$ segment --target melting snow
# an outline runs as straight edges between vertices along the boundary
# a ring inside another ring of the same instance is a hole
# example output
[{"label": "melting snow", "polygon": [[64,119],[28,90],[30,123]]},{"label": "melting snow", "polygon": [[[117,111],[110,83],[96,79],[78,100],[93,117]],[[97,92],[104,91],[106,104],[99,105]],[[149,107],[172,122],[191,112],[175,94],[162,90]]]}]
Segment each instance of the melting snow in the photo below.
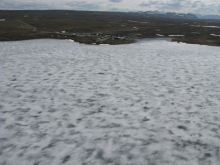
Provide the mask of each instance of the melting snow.
[{"label": "melting snow", "polygon": [[168,35],[171,37],[184,37],[184,35]]},{"label": "melting snow", "polygon": [[124,165],[128,164],[145,165],[219,165],[220,159],[219,145],[220,141],[220,64],[220,48],[216,47],[182,44],[167,42],[140,42],[135,44],[111,46],[96,46],[80,44],[63,40],[32,40],[30,41],[8,42],[0,42],[0,74],[0,164],[15,165],[15,164],[30,165],[36,164],[41,165],[59,165],[63,164],[72,165],[102,165],[106,164],[113,165],[119,164]]},{"label": "melting snow", "polygon": [[127,20],[130,22],[138,23],[140,21]]},{"label": "melting snow", "polygon": [[220,26],[207,26],[195,25],[189,25],[195,27],[199,27],[212,28],[220,28]]},{"label": "melting snow", "polygon": [[162,37],[165,35],[157,34],[156,33],[157,36]]},{"label": "melting snow", "polygon": [[191,25],[189,26],[196,27],[202,27],[199,25]]},{"label": "melting snow", "polygon": [[203,27],[216,28],[220,28],[220,26],[201,26]]},{"label": "melting snow", "polygon": [[70,39],[65,39],[70,42],[74,42],[74,40]]},{"label": "melting snow", "polygon": [[220,37],[220,35],[212,34],[209,35],[213,36]]},{"label": "melting snow", "polygon": [[109,44],[98,44],[102,46],[105,45],[111,45]]}]

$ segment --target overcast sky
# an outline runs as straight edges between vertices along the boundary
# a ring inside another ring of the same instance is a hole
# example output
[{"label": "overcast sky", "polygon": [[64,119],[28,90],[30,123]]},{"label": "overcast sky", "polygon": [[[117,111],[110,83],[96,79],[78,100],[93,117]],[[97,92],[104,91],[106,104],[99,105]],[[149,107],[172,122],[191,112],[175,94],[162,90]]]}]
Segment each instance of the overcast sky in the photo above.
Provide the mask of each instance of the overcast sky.
[{"label": "overcast sky", "polygon": [[171,12],[188,13],[188,12],[192,13],[209,14],[215,14],[220,15],[220,0],[0,0],[0,9],[59,9],[78,10],[82,10],[105,11],[142,11],[157,10],[166,12],[171,11]]}]

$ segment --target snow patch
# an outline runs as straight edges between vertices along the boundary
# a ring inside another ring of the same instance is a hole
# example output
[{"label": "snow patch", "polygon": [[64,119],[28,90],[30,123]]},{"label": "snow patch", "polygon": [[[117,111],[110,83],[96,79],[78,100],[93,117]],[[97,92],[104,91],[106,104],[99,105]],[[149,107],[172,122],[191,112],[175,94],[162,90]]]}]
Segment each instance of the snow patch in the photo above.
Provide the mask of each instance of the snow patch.
[{"label": "snow patch", "polygon": [[220,28],[220,26],[203,26],[201,27],[210,28]]},{"label": "snow patch", "polygon": [[184,37],[184,35],[168,35],[171,37]]},{"label": "snow patch", "polygon": [[220,35],[212,34],[209,35],[213,36],[220,37]]},{"label": "snow patch", "polygon": [[138,21],[128,20],[129,22],[138,23],[140,22]]},{"label": "snow patch", "polygon": [[160,37],[164,37],[164,35],[159,34],[155,34]]}]

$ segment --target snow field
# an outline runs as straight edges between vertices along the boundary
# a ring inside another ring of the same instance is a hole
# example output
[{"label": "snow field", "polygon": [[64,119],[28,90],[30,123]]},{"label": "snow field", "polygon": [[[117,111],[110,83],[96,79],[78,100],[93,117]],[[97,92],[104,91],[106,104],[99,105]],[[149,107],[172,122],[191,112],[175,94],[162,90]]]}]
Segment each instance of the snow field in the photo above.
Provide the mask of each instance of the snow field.
[{"label": "snow field", "polygon": [[11,165],[17,164],[28,165],[46,165],[50,164],[57,165],[63,164],[72,165],[101,165],[106,164],[115,165],[220,165],[220,155],[219,151],[220,141],[220,47],[181,44],[163,41],[147,42],[141,42],[127,45],[107,46],[84,45],[64,40],[29,40],[31,41],[7,42],[0,42],[0,165]]}]

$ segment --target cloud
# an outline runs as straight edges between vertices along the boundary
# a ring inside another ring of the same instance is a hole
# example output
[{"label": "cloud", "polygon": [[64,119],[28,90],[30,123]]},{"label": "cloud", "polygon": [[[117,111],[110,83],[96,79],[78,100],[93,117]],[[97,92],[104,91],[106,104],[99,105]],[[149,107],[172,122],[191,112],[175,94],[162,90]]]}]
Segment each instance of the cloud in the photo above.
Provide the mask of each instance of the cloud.
[{"label": "cloud", "polygon": [[122,2],[122,0],[109,0],[110,2],[117,3]]},{"label": "cloud", "polygon": [[153,0],[148,2],[143,2],[138,6],[145,7],[155,7],[155,8],[164,10],[165,8],[165,10],[168,9],[180,9],[184,7],[185,7],[186,0],[177,0],[179,1],[175,0],[167,1],[168,2],[164,1],[166,2],[161,1]]},{"label": "cloud", "polygon": [[5,0],[0,0],[0,9],[5,10],[5,9],[16,10],[16,9],[23,10],[21,9],[25,10],[28,9],[32,10],[37,9],[51,9],[49,8],[53,7],[45,3],[28,2],[25,2],[21,3],[17,1],[13,1],[9,2]]},{"label": "cloud", "polygon": [[79,10],[92,10],[90,9],[94,10],[98,10],[102,8],[101,7],[102,3],[98,2],[100,3],[91,3],[84,1],[79,2],[81,1],[79,1],[75,1],[77,2],[67,2],[66,5],[70,8],[68,9]]},{"label": "cloud", "polygon": [[78,10],[101,10],[101,5],[104,3],[100,2],[95,2],[91,3],[86,1],[80,1],[82,0],[74,1],[64,0],[65,3],[61,2],[60,2],[57,0],[45,0],[44,2],[41,0],[36,0],[35,2],[28,0],[10,0],[10,2],[7,0],[0,0],[0,9],[13,10],[18,10],[16,9],[23,10],[36,10],[55,9],[59,9]]},{"label": "cloud", "polygon": [[139,6],[144,7],[151,7],[156,5],[160,5],[160,2],[156,1],[150,1],[148,2],[143,2],[140,4],[139,5]]},{"label": "cloud", "polygon": [[42,10],[49,9],[59,9],[78,10],[101,11],[138,11],[157,10],[167,12],[191,13],[195,13],[211,15],[210,14],[220,15],[220,0],[61,0],[5,0],[0,0],[0,9],[5,10],[11,9],[20,10],[33,10],[33,9],[37,10],[42,9]]}]

